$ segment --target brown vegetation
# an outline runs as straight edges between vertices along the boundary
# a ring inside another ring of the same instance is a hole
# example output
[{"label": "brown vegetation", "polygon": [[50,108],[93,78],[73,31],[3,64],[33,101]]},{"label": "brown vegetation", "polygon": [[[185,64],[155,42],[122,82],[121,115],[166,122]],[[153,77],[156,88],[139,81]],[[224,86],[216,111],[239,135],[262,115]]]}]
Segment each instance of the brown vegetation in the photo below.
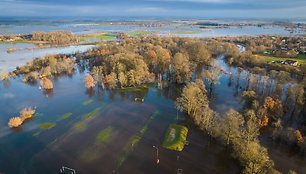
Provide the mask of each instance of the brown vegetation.
[{"label": "brown vegetation", "polygon": [[64,31],[54,31],[50,32],[34,32],[32,35],[32,40],[35,41],[40,41],[52,44],[62,45],[64,44],[75,43],[79,42],[78,38],[70,32]]},{"label": "brown vegetation", "polygon": [[10,119],[8,123],[8,126],[11,128],[19,127],[23,122],[21,118],[19,117],[14,117]]},{"label": "brown vegetation", "polygon": [[43,77],[42,79],[41,77],[40,85],[43,89],[48,90],[53,89],[53,84],[51,80],[45,77]]},{"label": "brown vegetation", "polygon": [[20,116],[18,117],[14,117],[9,120],[8,125],[11,128],[19,127],[26,119],[32,118],[35,113],[35,110],[31,108],[25,108],[20,111]]},{"label": "brown vegetation", "polygon": [[95,81],[93,77],[89,74],[86,74],[83,80],[84,80],[85,86],[87,88],[93,88],[95,85]]},{"label": "brown vegetation", "polygon": [[9,78],[9,73],[5,71],[2,71],[0,74],[0,80],[8,80]]}]

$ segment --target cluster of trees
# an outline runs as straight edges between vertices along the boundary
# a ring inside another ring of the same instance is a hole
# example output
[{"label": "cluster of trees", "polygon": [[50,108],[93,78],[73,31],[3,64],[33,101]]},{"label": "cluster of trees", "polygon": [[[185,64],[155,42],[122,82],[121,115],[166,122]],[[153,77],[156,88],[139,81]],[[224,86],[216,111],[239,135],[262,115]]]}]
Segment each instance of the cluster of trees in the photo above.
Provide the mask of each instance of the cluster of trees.
[{"label": "cluster of trees", "polygon": [[27,63],[27,65],[21,67],[17,67],[15,71],[13,71],[14,76],[17,75],[24,75],[23,81],[26,82],[36,82],[37,79],[41,78],[42,81],[47,82],[51,82],[47,80],[46,81],[46,77],[56,76],[64,74],[73,74],[74,70],[75,61],[71,58],[66,56],[56,55],[50,55],[40,59],[36,59],[32,61]]},{"label": "cluster of trees", "polygon": [[267,149],[261,146],[258,139],[260,127],[259,120],[254,110],[249,110],[242,115],[233,109],[229,110],[224,116],[221,116],[212,110],[209,106],[209,101],[207,96],[207,92],[203,83],[203,81],[198,79],[194,82],[189,83],[183,88],[181,96],[177,99],[176,104],[178,109],[187,113],[199,128],[216,138],[220,138],[226,145],[230,145],[233,150],[233,156],[236,157],[244,168],[242,172],[246,174],[253,173],[266,173],[276,171],[273,168],[273,162],[268,155]]},{"label": "cluster of trees", "polygon": [[[199,39],[177,38],[144,37],[143,37],[141,38],[129,38],[121,41],[120,43],[116,42],[109,42],[89,51],[86,55],[88,67],[91,71],[90,73],[98,85],[102,86],[106,85],[111,88],[120,87],[134,86],[149,82],[156,80],[161,83],[162,80],[167,80],[171,82],[182,84],[190,81],[192,73],[197,69],[201,69],[205,65],[210,65],[212,58],[212,54],[215,54],[210,50],[214,50],[207,42]],[[78,61],[84,63],[84,62],[80,60]]]},{"label": "cluster of trees", "polygon": [[40,41],[51,44],[63,45],[64,44],[76,43],[79,42],[78,37],[77,37],[73,34],[71,32],[65,31],[53,31],[49,32],[34,32],[32,35],[32,40],[35,41]]},{"label": "cluster of trees", "polygon": [[9,120],[8,125],[11,128],[19,127],[19,126],[23,124],[23,123],[26,119],[33,118],[31,117],[35,114],[35,110],[31,108],[25,108],[20,111],[20,116],[18,117],[14,117]]},{"label": "cluster of trees", "polygon": [[[276,95],[266,97],[261,103],[260,98],[255,91],[243,91],[242,95],[246,102],[246,108],[255,112],[259,120],[258,120],[261,127],[270,126],[271,130],[272,128],[271,137],[275,140],[279,140],[286,143],[291,144],[298,145],[302,151],[306,151],[306,144],[303,139],[306,138],[299,129],[299,127],[303,129],[303,122],[295,123],[295,128],[289,126],[287,122],[289,122],[296,113],[293,113],[297,110],[300,110],[301,107],[297,107],[296,105],[304,105],[305,101],[303,98],[304,92],[303,88],[298,89],[294,87],[289,87],[289,96],[286,97],[285,102],[282,102],[280,96]],[[286,107],[292,107],[291,112],[286,114]],[[302,119],[298,117],[299,120]],[[288,104],[291,103],[291,105]]]}]

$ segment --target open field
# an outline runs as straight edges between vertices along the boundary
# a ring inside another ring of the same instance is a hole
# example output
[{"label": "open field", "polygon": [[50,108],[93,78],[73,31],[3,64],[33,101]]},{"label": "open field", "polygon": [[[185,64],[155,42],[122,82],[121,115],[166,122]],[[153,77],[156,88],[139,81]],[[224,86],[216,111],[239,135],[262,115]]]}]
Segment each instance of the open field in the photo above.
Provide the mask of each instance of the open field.
[{"label": "open field", "polygon": [[263,59],[264,59],[269,62],[275,61],[288,60],[298,61],[299,63],[304,64],[306,63],[306,55],[299,55],[295,58],[285,58],[281,57],[265,56],[257,55],[258,58]]},{"label": "open field", "polygon": [[103,33],[98,33],[86,35],[82,35],[78,36],[80,41],[86,41],[94,39],[97,40],[102,41],[111,40],[116,38],[116,34],[108,33],[101,32]]}]

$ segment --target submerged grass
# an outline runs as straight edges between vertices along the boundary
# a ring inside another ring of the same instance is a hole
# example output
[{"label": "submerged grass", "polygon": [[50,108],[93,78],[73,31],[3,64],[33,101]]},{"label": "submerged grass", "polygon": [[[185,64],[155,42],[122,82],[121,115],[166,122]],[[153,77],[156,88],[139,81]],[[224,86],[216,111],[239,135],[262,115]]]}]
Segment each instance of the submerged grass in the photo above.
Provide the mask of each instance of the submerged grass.
[{"label": "submerged grass", "polygon": [[84,115],[83,118],[84,119],[91,119],[97,115],[101,108],[97,108],[91,112]]},{"label": "submerged grass", "polygon": [[171,124],[168,128],[166,132],[164,140],[162,146],[163,147],[167,149],[178,151],[182,151],[185,145],[186,141],[187,133],[188,133],[188,129],[187,127],[175,124]]},{"label": "submerged grass", "polygon": [[43,116],[44,114],[43,113],[35,112],[33,116],[34,117]]},{"label": "submerged grass", "polygon": [[117,171],[122,165],[126,160],[130,152],[134,150],[134,148],[139,142],[142,138],[145,133],[148,129],[149,124],[160,114],[159,109],[152,114],[147,122],[143,127],[136,135],[131,138],[128,144],[128,148],[126,152],[124,152],[119,160],[118,159],[116,170],[114,171]]},{"label": "submerged grass", "polygon": [[93,118],[98,114],[102,107],[99,107],[90,112],[84,115],[83,116],[81,120],[77,122],[73,125],[73,128],[79,131],[83,131],[85,130],[87,126],[86,124],[86,120],[89,120]]},{"label": "submerged grass", "polygon": [[74,128],[79,131],[84,131],[86,128],[86,124],[82,121],[78,121],[80,122],[76,122],[73,126],[73,128]]},{"label": "submerged grass", "polygon": [[49,129],[53,128],[56,124],[55,122],[51,122],[49,123],[44,123],[40,125],[40,128],[43,129]]},{"label": "submerged grass", "polygon": [[69,113],[66,113],[60,116],[57,120],[58,121],[59,121],[69,118],[72,114],[72,112],[67,112]]},{"label": "submerged grass", "polygon": [[113,132],[113,128],[111,127],[109,127],[105,129],[101,131],[100,131],[96,138],[96,142],[101,143],[102,143],[106,142],[109,137],[110,137]]},{"label": "submerged grass", "polygon": [[93,99],[89,99],[83,102],[84,107],[85,106],[89,105],[90,104],[94,101]]}]

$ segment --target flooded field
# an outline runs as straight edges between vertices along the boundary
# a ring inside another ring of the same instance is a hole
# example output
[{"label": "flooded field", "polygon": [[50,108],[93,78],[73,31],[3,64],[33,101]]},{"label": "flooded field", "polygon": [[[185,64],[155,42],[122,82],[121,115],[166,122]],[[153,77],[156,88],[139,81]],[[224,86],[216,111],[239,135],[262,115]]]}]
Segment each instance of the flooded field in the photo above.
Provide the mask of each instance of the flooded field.
[{"label": "flooded field", "polygon": [[[231,157],[231,151],[219,141],[214,140],[200,132],[184,115],[176,110],[174,102],[176,97],[180,94],[180,86],[172,86],[162,89],[158,89],[155,84],[150,84],[137,88],[110,90],[104,90],[97,88],[89,91],[85,89],[82,79],[85,75],[76,71],[74,75],[61,77],[54,79],[54,88],[52,93],[45,93],[38,88],[38,84],[25,84],[19,79],[0,82],[0,147],[0,173],[37,173],[56,174],[62,166],[72,167],[79,173],[124,173],[128,171],[135,174],[146,173],[176,173],[179,168],[188,173],[240,173],[241,169],[238,162]],[[243,76],[237,82],[236,68],[227,67],[221,56],[217,61],[226,71],[232,72],[232,77],[228,74],[222,74],[219,84],[214,87],[212,106],[218,113],[225,113],[229,108],[241,109],[243,104],[239,94],[242,90],[236,88],[236,82],[245,83]],[[263,145],[267,147],[277,169],[285,173],[292,169],[302,174],[305,169],[301,166],[306,166],[306,160],[297,154],[284,153],[288,147],[275,145],[267,139],[263,139]],[[173,123],[178,123],[189,128],[187,139],[189,143],[181,153],[164,149],[161,146],[167,127]],[[31,106],[37,108],[37,114],[17,129],[9,129],[6,122],[13,116],[17,115],[20,109]],[[158,147],[160,164],[156,164],[156,150],[153,146]],[[145,102],[135,102],[135,98],[143,98]],[[229,85],[230,78],[234,84]]]},{"label": "flooded field", "polygon": [[[125,91],[120,90],[106,91],[95,89],[95,91],[86,91],[82,82],[82,74],[76,74],[72,77],[63,77],[56,80],[54,84],[54,93],[46,94],[39,90],[37,85],[25,85],[19,80],[10,80],[7,85],[2,83],[0,88],[1,94],[0,99],[1,103],[0,112],[1,117],[0,122],[1,126],[0,133],[1,156],[0,167],[2,173],[57,173],[62,166],[72,167],[79,173],[126,173],[127,170],[134,173],[175,173],[178,168],[194,173],[223,173],[228,170],[237,173],[240,169],[238,163],[230,158],[230,152],[218,143],[213,142],[207,137],[202,134],[180,113],[174,108],[174,99],[180,90],[174,86],[168,89],[160,90],[151,85],[144,88],[137,88]],[[178,122],[190,128],[188,139],[190,143],[183,152],[176,152],[162,149],[161,145],[164,134],[169,124]],[[7,120],[14,115],[18,114],[18,110],[26,106],[36,106],[38,114],[18,129],[8,129]],[[156,165],[156,151],[152,146],[159,146],[160,164]],[[144,97],[144,103],[134,102],[134,97]]]}]

